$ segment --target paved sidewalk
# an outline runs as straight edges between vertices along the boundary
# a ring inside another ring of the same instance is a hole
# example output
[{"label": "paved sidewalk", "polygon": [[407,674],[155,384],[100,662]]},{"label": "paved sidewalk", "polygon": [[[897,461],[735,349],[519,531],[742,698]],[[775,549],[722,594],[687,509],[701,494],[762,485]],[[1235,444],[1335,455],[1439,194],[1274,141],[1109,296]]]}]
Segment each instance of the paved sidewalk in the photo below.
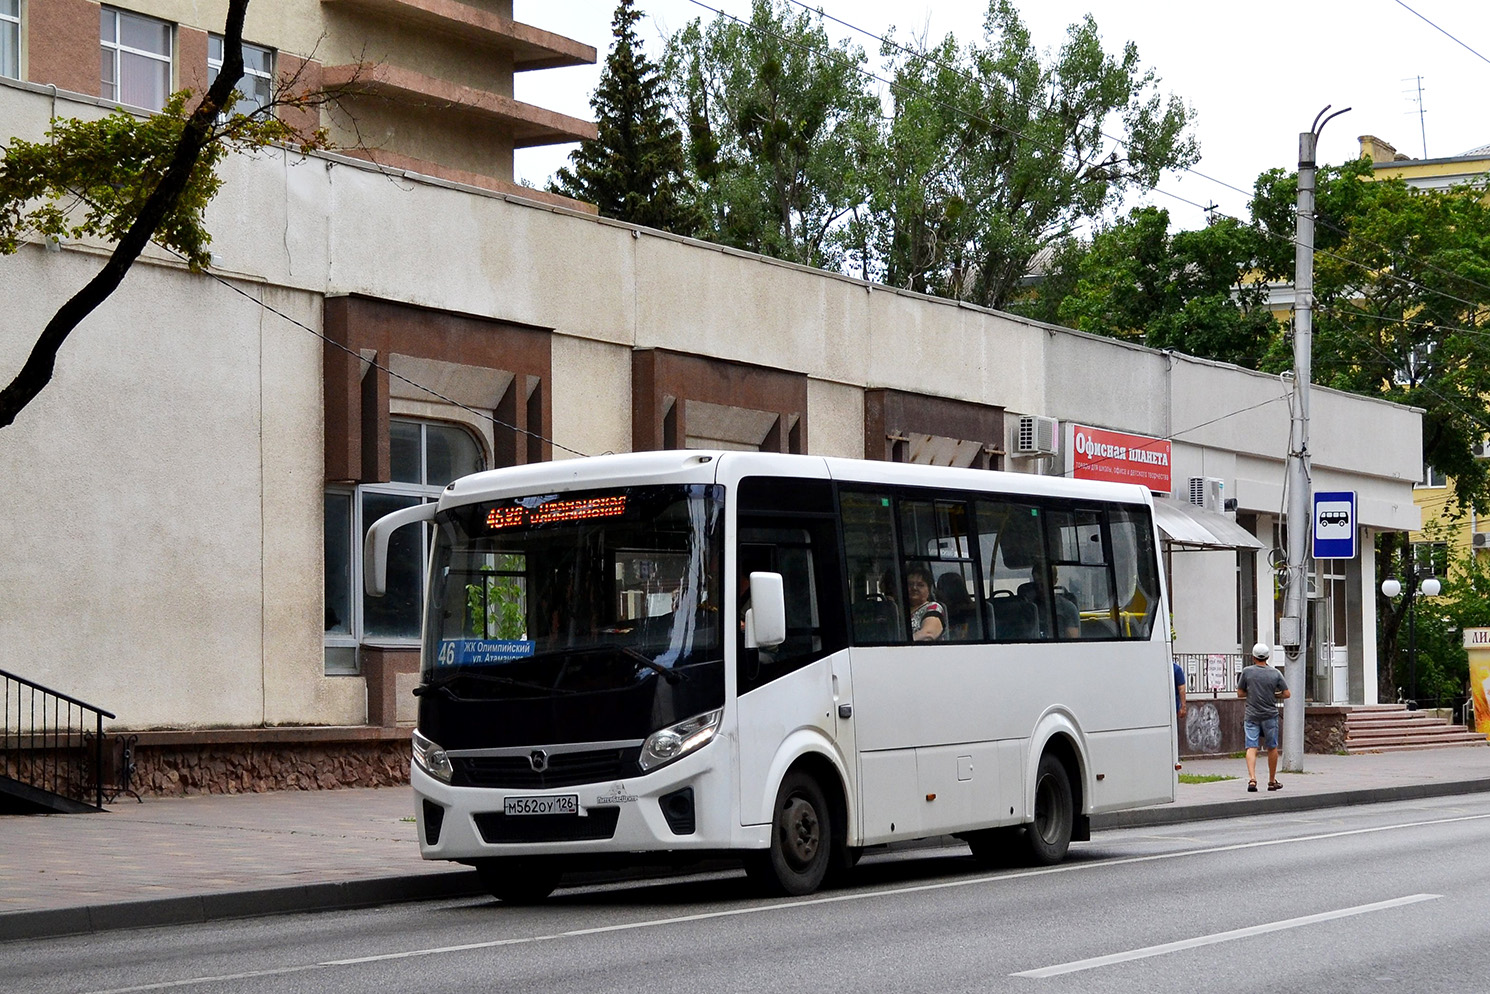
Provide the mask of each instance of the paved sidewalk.
[{"label": "paved sidewalk", "polygon": [[[473,870],[420,860],[413,818],[413,795],[407,787],[120,801],[97,815],[0,816],[0,941],[298,911],[333,909],[481,893]],[[1180,786],[1175,804],[1094,817],[1093,829],[1102,830],[1490,790],[1490,748],[1447,748],[1410,752],[1344,756],[1306,755],[1304,773],[1279,775],[1285,789],[1268,794],[1264,758],[1259,794],[1246,793],[1243,760],[1186,761],[1183,774],[1234,776],[1238,779]]]}]

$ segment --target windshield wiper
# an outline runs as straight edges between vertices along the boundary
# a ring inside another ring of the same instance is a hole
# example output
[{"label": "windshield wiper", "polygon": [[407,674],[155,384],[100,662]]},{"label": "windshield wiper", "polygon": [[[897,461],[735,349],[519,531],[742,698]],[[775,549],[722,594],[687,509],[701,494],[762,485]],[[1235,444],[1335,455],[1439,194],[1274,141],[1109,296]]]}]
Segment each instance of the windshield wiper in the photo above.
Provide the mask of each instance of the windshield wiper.
[{"label": "windshield wiper", "polygon": [[637,650],[628,646],[613,645],[606,647],[618,650],[641,665],[661,675],[670,685],[674,685],[686,679],[686,675],[676,670],[661,665]]},{"label": "windshield wiper", "polygon": [[469,680],[477,682],[537,691],[554,694],[572,694],[576,692],[540,684],[532,683],[494,674],[478,673],[460,670],[431,680],[427,683],[416,686],[413,691],[414,696],[421,696],[425,693],[435,690],[447,690],[454,683],[461,680]]}]

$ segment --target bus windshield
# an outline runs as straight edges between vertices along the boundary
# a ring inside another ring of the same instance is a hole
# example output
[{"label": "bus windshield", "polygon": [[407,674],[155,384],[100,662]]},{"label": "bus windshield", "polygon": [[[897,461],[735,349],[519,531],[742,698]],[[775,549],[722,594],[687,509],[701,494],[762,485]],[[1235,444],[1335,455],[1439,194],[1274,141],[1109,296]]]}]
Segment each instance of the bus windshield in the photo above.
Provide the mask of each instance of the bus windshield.
[{"label": "bus windshield", "polygon": [[652,681],[678,688],[677,696],[692,698],[712,684],[722,696],[723,614],[720,609],[723,539],[722,490],[710,485],[674,485],[526,496],[461,506],[438,514],[426,619],[422,682],[460,700],[532,699],[624,690]]}]

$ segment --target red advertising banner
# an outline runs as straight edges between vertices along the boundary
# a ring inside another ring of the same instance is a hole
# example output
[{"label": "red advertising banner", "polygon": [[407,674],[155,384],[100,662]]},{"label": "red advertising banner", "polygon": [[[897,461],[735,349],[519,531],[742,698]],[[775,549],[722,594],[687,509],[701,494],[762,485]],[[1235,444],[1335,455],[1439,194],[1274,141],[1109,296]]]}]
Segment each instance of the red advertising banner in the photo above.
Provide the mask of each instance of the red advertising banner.
[{"label": "red advertising banner", "polygon": [[1171,493],[1171,443],[1167,440],[1077,425],[1073,425],[1072,478],[1139,484],[1159,493]]}]

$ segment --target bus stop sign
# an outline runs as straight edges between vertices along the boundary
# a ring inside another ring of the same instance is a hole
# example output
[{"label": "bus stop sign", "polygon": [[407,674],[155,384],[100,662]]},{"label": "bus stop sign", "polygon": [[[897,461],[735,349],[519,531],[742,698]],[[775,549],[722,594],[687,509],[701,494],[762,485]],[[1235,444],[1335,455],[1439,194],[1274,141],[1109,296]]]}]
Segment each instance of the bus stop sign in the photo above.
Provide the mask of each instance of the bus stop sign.
[{"label": "bus stop sign", "polygon": [[1317,492],[1313,494],[1313,543],[1312,554],[1314,559],[1353,559],[1357,556],[1356,493],[1352,492]]}]

